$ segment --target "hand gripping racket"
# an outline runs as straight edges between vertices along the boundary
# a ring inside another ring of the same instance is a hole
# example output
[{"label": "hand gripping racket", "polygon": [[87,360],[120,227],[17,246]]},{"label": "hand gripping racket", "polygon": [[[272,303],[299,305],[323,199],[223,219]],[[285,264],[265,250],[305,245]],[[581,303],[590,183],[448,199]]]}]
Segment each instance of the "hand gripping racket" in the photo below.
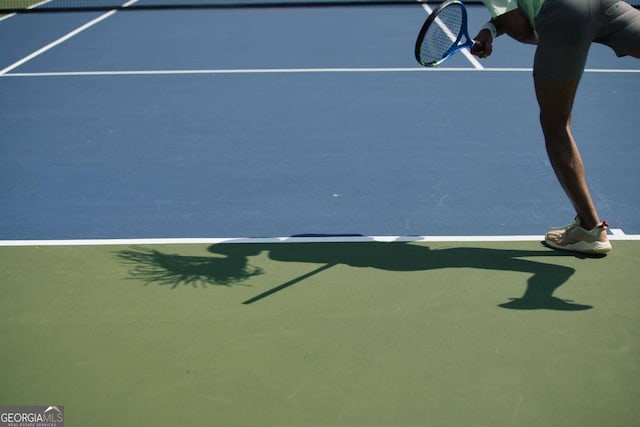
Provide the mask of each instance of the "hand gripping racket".
[{"label": "hand gripping racket", "polygon": [[472,47],[477,43],[469,38],[467,26],[467,12],[463,3],[458,0],[447,0],[436,8],[428,17],[422,27],[416,40],[415,53],[416,60],[425,67],[435,67],[462,49]]}]

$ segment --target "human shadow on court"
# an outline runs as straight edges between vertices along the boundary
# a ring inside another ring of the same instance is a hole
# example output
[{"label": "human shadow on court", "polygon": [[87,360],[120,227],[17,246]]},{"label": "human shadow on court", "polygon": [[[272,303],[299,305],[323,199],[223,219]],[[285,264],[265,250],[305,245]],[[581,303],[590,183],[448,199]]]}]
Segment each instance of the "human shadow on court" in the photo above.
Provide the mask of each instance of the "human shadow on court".
[{"label": "human shadow on court", "polygon": [[131,266],[130,279],[142,280],[146,285],[153,284],[168,286],[174,289],[182,285],[200,286],[215,285],[230,286],[243,283],[253,276],[263,274],[262,269],[250,265],[246,256],[235,254],[228,256],[188,256],[176,254],[167,254],[154,249],[137,247],[133,249],[118,251],[115,256],[123,262]]},{"label": "human shadow on court", "polygon": [[[226,243],[211,245],[208,249],[212,256],[197,257],[163,253],[158,251],[141,248],[117,252],[117,258],[133,266],[129,273],[131,278],[175,288],[181,285],[201,286],[242,284],[254,276],[264,274],[264,270],[251,264],[249,259],[266,251],[273,261],[319,264],[317,268],[287,282],[277,285],[243,303],[248,304],[255,303],[336,265],[340,264],[358,268],[366,267],[401,272],[457,268],[521,272],[530,274],[524,295],[499,305],[503,308],[524,310],[543,309],[573,311],[589,309],[593,307],[554,297],[554,292],[568,280],[575,271],[571,267],[524,258],[541,257],[556,259],[573,255],[546,250],[516,250],[467,247],[432,249],[423,245],[399,242],[386,242],[369,241],[350,243]],[[424,280],[428,284],[428,274]]]}]

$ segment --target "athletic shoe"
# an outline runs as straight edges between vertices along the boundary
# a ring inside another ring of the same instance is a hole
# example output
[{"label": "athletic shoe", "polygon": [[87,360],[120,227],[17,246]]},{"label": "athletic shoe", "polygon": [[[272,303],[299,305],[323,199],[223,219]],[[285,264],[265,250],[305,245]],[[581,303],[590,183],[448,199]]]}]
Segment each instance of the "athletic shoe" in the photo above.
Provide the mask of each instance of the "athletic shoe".
[{"label": "athletic shoe", "polygon": [[613,249],[609,241],[607,235],[608,223],[605,221],[599,224],[591,230],[586,230],[580,226],[579,218],[576,217],[574,223],[558,229],[554,229],[546,233],[545,238],[545,244],[550,247],[555,249],[579,252],[586,254],[605,254]]}]

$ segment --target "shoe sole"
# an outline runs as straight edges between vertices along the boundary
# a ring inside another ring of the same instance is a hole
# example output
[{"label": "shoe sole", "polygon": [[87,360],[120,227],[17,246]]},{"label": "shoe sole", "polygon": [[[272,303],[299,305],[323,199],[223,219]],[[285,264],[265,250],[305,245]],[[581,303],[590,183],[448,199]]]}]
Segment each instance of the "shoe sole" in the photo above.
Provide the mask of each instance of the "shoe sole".
[{"label": "shoe sole", "polygon": [[578,242],[573,244],[565,245],[559,245],[552,241],[545,239],[544,244],[550,248],[565,251],[573,252],[577,252],[582,254],[593,255],[605,255],[612,250],[612,245],[608,241],[604,242]]}]

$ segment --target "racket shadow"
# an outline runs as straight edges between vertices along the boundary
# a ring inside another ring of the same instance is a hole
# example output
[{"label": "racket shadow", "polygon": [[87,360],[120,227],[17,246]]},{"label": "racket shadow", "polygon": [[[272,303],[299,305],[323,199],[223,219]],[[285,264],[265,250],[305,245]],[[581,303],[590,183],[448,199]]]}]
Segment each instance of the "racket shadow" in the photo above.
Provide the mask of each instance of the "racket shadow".
[{"label": "racket shadow", "polygon": [[339,264],[359,268],[372,268],[389,271],[404,272],[427,271],[443,269],[469,268],[483,270],[521,272],[530,274],[524,295],[512,298],[499,306],[506,309],[525,310],[543,309],[569,311],[587,310],[593,307],[554,297],[554,292],[576,272],[574,268],[527,258],[547,257],[551,259],[576,256],[572,254],[546,250],[516,250],[474,247],[432,249],[426,246],[400,242],[368,242],[329,243],[276,243],[270,244],[227,243],[211,245],[208,249],[212,256],[197,257],[169,254],[143,248],[116,252],[117,259],[131,266],[129,278],[143,281],[147,284],[165,285],[175,288],[184,285],[198,286],[217,285],[229,286],[248,282],[253,276],[264,274],[264,270],[250,264],[249,259],[266,251],[271,261],[320,264],[298,277],[274,287],[244,302],[248,304],[255,303],[302,282],[306,279]]}]

